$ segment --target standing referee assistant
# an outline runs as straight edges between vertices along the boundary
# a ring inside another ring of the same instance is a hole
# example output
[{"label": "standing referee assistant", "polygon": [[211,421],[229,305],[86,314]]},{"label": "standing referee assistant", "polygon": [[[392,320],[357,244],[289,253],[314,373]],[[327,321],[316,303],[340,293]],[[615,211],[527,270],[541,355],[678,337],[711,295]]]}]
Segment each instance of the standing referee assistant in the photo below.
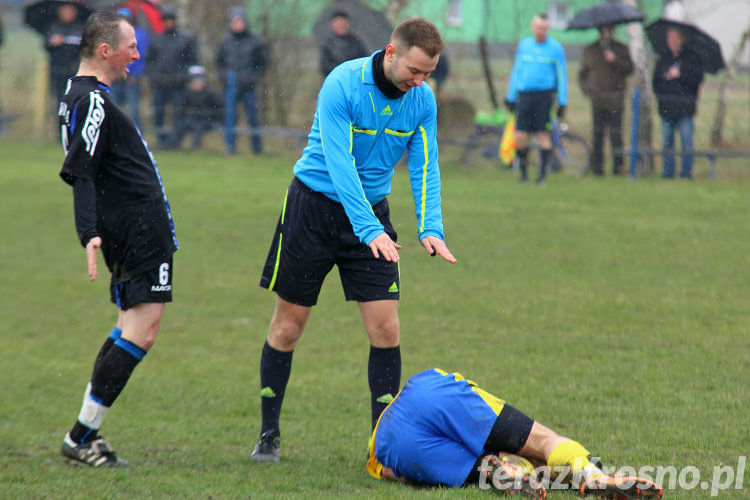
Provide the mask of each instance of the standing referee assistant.
[{"label": "standing referee assistant", "polygon": [[172,299],[172,255],[178,248],[169,206],[158,169],[149,148],[134,123],[114,102],[109,93],[110,83],[127,78],[127,66],[139,58],[134,29],[122,15],[102,10],[91,15],[84,26],[81,45],[81,62],[77,75],[69,80],[59,111],[61,137],[65,158],[60,174],[63,180],[73,187],[75,223],[79,238],[86,251],[89,279],[97,278],[97,253],[100,248],[111,274],[111,299],[119,308],[117,323],[98,353],[77,421],[63,439],[62,453],[66,461],[96,467],[115,467],[128,465],[98,433],[103,418],[126,384],[134,369],[154,343],[166,302]]},{"label": "standing referee assistant", "polygon": [[533,18],[530,26],[533,36],[522,39],[517,47],[505,102],[509,110],[516,113],[516,143],[522,182],[527,182],[527,171],[529,144],[529,133],[537,134],[540,150],[540,165],[537,183],[544,184],[546,171],[550,164],[552,152],[550,111],[556,94],[558,106],[557,111],[558,118],[563,118],[567,101],[567,74],[564,50],[561,44],[548,36],[549,24],[546,14],[539,14]]},{"label": "standing referee assistant", "polygon": [[390,221],[387,199],[396,162],[408,151],[408,168],[417,217],[418,238],[426,251],[454,264],[456,260],[444,243],[437,144],[436,100],[429,86],[423,83],[436,67],[443,44],[438,28],[424,19],[416,18],[402,22],[393,32],[388,46],[370,56],[341,63],[327,76],[320,91],[308,144],[294,168],[295,176],[288,189],[260,284],[278,294],[260,367],[262,424],[261,433],[252,455],[252,461],[279,461],[279,414],[291,369],[292,355],[327,274],[337,264],[346,299],[357,301],[371,346],[368,369],[373,423],[399,390],[401,365],[397,306],[399,297],[399,260],[397,236]]}]

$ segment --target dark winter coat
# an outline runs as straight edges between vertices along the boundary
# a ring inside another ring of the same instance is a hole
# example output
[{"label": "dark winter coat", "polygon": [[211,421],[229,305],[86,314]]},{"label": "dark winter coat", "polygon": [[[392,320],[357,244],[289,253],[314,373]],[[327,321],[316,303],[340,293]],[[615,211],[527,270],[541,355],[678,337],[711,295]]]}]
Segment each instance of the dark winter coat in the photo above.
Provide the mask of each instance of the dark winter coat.
[{"label": "dark winter coat", "polygon": [[605,46],[599,41],[585,47],[579,71],[579,84],[584,94],[590,98],[595,107],[611,111],[616,111],[622,109],[626,87],[626,77],[633,72],[634,66],[627,46],[612,39],[609,43],[609,48],[615,55],[615,60],[611,63],[607,61],[604,55]]},{"label": "dark winter coat", "polygon": [[217,71],[222,82],[225,86],[227,82],[227,71],[232,70],[237,71],[237,87],[238,91],[253,89],[262,78],[267,68],[267,60],[265,44],[262,38],[247,31],[240,33],[229,33],[222,41],[219,47],[216,61]]},{"label": "dark winter coat", "polygon": [[[83,23],[77,20],[69,23],[56,22],[50,25],[46,35],[45,48],[49,54],[49,70],[51,75],[64,76],[71,76],[76,73],[80,58],[80,46]],[[62,44],[55,46],[50,45],[50,40],[54,37],[59,35],[63,36],[63,40]]]},{"label": "dark winter coat", "polygon": [[[703,73],[702,64],[698,56],[692,51],[684,49],[675,58],[670,51],[661,55],[655,66],[652,83],[654,91],[658,104],[658,110],[661,117],[672,119],[693,116],[696,111],[696,103],[700,85],[703,79]],[[678,66],[680,73],[679,77],[668,81],[665,76],[669,68],[674,65]]]},{"label": "dark winter coat", "polygon": [[203,90],[195,91],[188,89],[185,95],[184,109],[185,117],[192,120],[206,120],[218,125],[222,122],[224,114],[224,100],[219,94],[208,88],[204,88]]},{"label": "dark winter coat", "polygon": [[333,34],[327,38],[321,47],[320,54],[320,71],[325,77],[337,66],[345,61],[368,56],[370,55],[362,42],[357,37],[350,33],[342,36]]},{"label": "dark winter coat", "polygon": [[177,30],[170,30],[160,34],[154,35],[149,46],[146,61],[146,72],[153,86],[157,88],[174,89],[180,89],[184,87],[188,79],[188,67],[197,64],[196,44],[193,35]]}]

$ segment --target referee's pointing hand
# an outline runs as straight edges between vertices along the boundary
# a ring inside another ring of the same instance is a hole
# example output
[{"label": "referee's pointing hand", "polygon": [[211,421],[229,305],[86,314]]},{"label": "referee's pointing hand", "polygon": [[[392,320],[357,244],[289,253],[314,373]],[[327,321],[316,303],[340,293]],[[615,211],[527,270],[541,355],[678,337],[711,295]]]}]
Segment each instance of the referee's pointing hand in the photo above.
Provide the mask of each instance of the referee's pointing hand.
[{"label": "referee's pointing hand", "polygon": [[102,242],[101,238],[97,236],[92,238],[89,241],[86,246],[86,253],[88,265],[88,274],[91,281],[95,280],[97,276],[97,259],[98,251],[101,246]]},{"label": "referee's pointing hand", "polygon": [[383,232],[373,239],[369,244],[375,258],[380,258],[380,254],[382,254],[384,259],[390,262],[398,262],[399,258],[398,251],[402,246],[393,241],[385,232]]},{"label": "referee's pointing hand", "polygon": [[421,241],[421,243],[428,252],[433,256],[437,254],[450,263],[456,263],[457,261],[445,244],[443,240],[434,236],[426,236]]}]

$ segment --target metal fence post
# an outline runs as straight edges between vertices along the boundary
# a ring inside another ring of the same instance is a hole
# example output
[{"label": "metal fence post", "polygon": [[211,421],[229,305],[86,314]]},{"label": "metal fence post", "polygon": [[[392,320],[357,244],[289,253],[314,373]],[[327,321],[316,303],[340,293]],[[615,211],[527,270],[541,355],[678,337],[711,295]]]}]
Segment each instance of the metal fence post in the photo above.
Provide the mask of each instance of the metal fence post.
[{"label": "metal fence post", "polygon": [[632,115],[631,138],[630,167],[630,176],[631,180],[635,180],[636,176],[637,162],[639,154],[639,115],[640,93],[640,89],[635,88],[633,92]]}]

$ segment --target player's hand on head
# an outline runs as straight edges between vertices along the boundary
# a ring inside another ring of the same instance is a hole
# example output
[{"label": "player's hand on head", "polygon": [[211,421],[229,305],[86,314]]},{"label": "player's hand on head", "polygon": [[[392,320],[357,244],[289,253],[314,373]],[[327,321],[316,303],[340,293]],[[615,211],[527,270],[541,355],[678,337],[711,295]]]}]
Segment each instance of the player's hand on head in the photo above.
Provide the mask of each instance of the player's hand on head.
[{"label": "player's hand on head", "polygon": [[402,248],[402,246],[393,241],[384,231],[371,241],[368,245],[371,249],[375,258],[380,258],[381,254],[385,260],[392,262],[398,262],[399,258],[398,250]]},{"label": "player's hand on head", "polygon": [[452,254],[445,244],[444,241],[437,237],[433,236],[427,236],[421,239],[421,243],[424,247],[432,256],[439,255],[445,260],[451,263],[456,263],[457,259]]},{"label": "player's hand on head", "polygon": [[101,238],[97,236],[92,238],[89,241],[86,246],[86,253],[88,265],[88,274],[91,281],[95,280],[97,276],[97,262],[98,250],[101,248],[102,242]]}]

